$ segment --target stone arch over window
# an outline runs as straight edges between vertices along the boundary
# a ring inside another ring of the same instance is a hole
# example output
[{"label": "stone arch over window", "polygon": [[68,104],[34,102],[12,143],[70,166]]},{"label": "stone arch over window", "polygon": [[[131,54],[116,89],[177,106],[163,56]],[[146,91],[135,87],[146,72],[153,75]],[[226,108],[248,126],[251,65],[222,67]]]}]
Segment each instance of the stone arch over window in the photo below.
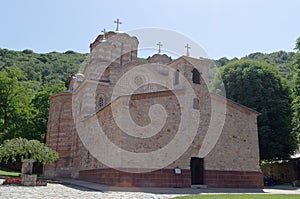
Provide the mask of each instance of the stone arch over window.
[{"label": "stone arch over window", "polygon": [[174,85],[178,85],[179,83],[179,72],[181,72],[177,69],[175,72],[174,77]]},{"label": "stone arch over window", "polygon": [[198,84],[200,84],[200,75],[199,71],[195,68],[192,70],[192,77],[193,83]]},{"label": "stone arch over window", "polygon": [[200,109],[199,100],[198,98],[194,98],[193,101],[193,108],[196,109]]}]

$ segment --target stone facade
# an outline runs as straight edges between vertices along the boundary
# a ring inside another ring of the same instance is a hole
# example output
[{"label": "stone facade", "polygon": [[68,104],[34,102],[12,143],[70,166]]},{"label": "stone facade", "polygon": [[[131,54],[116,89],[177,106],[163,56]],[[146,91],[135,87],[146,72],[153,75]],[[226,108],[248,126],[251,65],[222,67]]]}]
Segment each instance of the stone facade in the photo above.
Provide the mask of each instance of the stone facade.
[{"label": "stone facade", "polygon": [[[208,69],[212,62],[207,59],[197,59],[183,56],[173,61],[166,55],[156,55],[149,57],[147,65],[137,62],[137,52],[138,40],[124,33],[109,32],[104,40],[101,34],[91,45],[90,60],[83,73],[71,77],[69,87],[67,92],[55,94],[50,97],[50,106],[48,126],[46,141],[47,145],[58,152],[60,157],[55,163],[46,165],[44,169],[44,175],[50,177],[72,177],[115,186],[148,186],[171,187],[188,187],[192,185],[205,185],[211,187],[262,187],[262,176],[259,165],[259,157],[257,123],[257,112],[219,96],[209,92],[208,83],[209,74]],[[180,173],[175,173],[175,168],[180,169]]]}]

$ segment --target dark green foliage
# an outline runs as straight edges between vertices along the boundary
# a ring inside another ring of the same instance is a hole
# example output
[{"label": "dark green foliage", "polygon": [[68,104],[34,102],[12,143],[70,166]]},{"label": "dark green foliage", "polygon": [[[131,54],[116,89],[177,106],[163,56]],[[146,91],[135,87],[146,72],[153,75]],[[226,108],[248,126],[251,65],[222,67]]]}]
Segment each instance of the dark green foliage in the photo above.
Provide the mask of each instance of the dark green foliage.
[{"label": "dark green foliage", "polygon": [[80,54],[72,51],[68,51],[64,53],[59,53],[55,52],[44,54],[39,54],[27,49],[20,52],[4,49],[0,49],[0,143],[7,139],[11,139],[17,137],[23,137],[29,139],[36,139],[43,142],[45,137],[48,115],[49,105],[48,96],[54,93],[64,91],[67,83],[67,78],[70,74],[77,73],[81,64],[86,58],[88,54]]},{"label": "dark green foliage", "polygon": [[64,54],[75,54],[77,53],[71,50],[67,50],[69,51],[64,52]]},{"label": "dark green foliage", "polygon": [[[220,74],[223,80],[226,92],[226,97],[255,110],[261,113],[258,119],[260,154],[261,160],[288,159],[294,152],[297,146],[295,138],[291,132],[291,112],[290,101],[291,103],[289,89],[286,85],[286,83],[280,76],[273,66],[263,61],[259,61],[242,59],[228,63],[220,69]],[[220,81],[214,81],[214,88],[217,90],[220,86]]]},{"label": "dark green foliage", "polygon": [[294,57],[294,64],[295,72],[293,78],[294,82],[292,90],[293,102],[292,101],[293,115],[293,121],[292,119],[293,127],[293,132],[298,139],[299,143],[300,141],[300,37],[299,37],[296,42],[296,48],[295,46],[296,53]]},{"label": "dark green foliage", "polygon": [[35,139],[43,141],[45,136],[48,113],[49,105],[48,99],[49,95],[58,92],[65,90],[63,81],[62,83],[50,86],[46,85],[43,86],[37,81],[26,80],[25,75],[21,70],[15,67],[9,67],[0,71],[0,137],[0,141],[17,137],[24,137],[30,139]]},{"label": "dark green foliage", "polygon": [[24,138],[16,138],[9,140],[5,140],[3,144],[1,145],[0,146],[0,161],[3,161],[8,162],[8,160],[12,160],[12,162],[16,161],[17,156],[22,158],[20,159],[30,159],[43,164],[49,163],[54,161],[58,159],[58,153],[49,148],[44,144],[40,142],[37,140],[28,140]]},{"label": "dark green foliage", "polygon": [[217,60],[215,60],[215,61],[217,65],[217,67],[221,67],[227,64],[230,60],[225,57],[223,57]]},{"label": "dark green foliage", "polygon": [[18,136],[22,135],[21,129],[23,125],[29,125],[31,116],[34,111],[32,106],[30,103],[30,98],[34,95],[33,86],[33,82],[29,81],[24,81],[26,80],[25,75],[21,70],[15,67],[9,67],[0,71],[0,136],[1,140]]},{"label": "dark green foliage", "polygon": [[[293,58],[295,53],[293,52],[277,51],[279,52],[269,53],[264,53],[258,52],[252,53],[246,56],[241,58],[242,61],[244,59],[249,60],[253,60],[264,61],[270,64],[273,68],[277,70],[281,76],[282,77],[287,80],[288,80],[288,83],[292,84],[293,75],[294,69],[293,64],[294,60]],[[234,58],[230,60],[225,57],[221,58],[215,61],[217,67],[221,67],[231,62],[239,60],[240,59]]]},{"label": "dark green foliage", "polygon": [[146,64],[147,63],[147,59],[143,58],[138,58],[138,60],[137,61],[141,63]]},{"label": "dark green foliage", "polygon": [[32,50],[26,49],[22,51],[22,53],[27,54],[33,54],[34,52]]},{"label": "dark green foliage", "polygon": [[42,85],[51,85],[59,83],[62,81],[67,83],[67,77],[71,74],[77,73],[81,63],[87,58],[88,54],[83,54],[77,53],[73,51],[67,51],[64,53],[60,53],[54,52],[43,54],[39,54],[35,53],[31,50],[26,49],[21,52],[4,49],[0,49],[0,69],[13,66],[17,67],[23,71],[26,74],[27,80],[39,81]]},{"label": "dark green foliage", "polygon": [[250,54],[242,59],[249,59],[256,60],[265,61],[270,64],[278,71],[281,76],[289,81],[289,82],[292,81],[292,73],[294,69],[293,66],[293,58],[294,54],[293,52],[277,51],[279,52],[269,53],[271,54],[259,53],[260,52]]},{"label": "dark green foliage", "polygon": [[[299,135],[300,125],[300,71],[300,57],[299,53],[300,45],[300,39],[298,39],[296,46],[298,53],[293,53],[281,51],[269,54],[259,53],[253,53],[245,57],[240,60],[236,58],[230,60],[224,57],[216,61],[216,65],[220,68],[224,79],[227,95],[231,99],[254,109],[263,114],[258,118],[261,153],[261,159],[285,159],[292,153],[295,148],[295,136]],[[34,53],[32,50],[27,49],[20,52],[4,49],[0,49],[0,144],[6,139],[11,139],[17,137],[21,137],[29,139],[34,139],[44,142],[48,117],[49,103],[48,98],[51,94],[65,90],[69,75],[77,73],[88,60],[88,54],[81,54],[70,50],[63,53],[54,52],[43,54]],[[293,88],[293,101],[294,115],[293,119],[294,129],[294,133],[290,135],[291,125],[291,109],[289,105],[291,100],[289,90],[285,82],[280,76],[289,81],[288,86],[296,85]],[[215,91],[219,93],[218,86],[218,81],[214,81]],[[146,59],[139,58],[139,62],[145,63]],[[294,81],[291,75],[296,71]]]},{"label": "dark green foliage", "polygon": [[45,133],[47,129],[47,125],[49,109],[50,104],[49,103],[49,96],[55,93],[58,93],[64,91],[65,89],[64,83],[61,82],[60,84],[56,84],[52,86],[41,86],[39,90],[36,94],[32,100],[32,103],[36,111],[34,116],[33,117],[33,125],[29,128],[32,130],[27,132],[29,132],[26,137],[29,139],[37,139],[41,141],[45,141]]}]

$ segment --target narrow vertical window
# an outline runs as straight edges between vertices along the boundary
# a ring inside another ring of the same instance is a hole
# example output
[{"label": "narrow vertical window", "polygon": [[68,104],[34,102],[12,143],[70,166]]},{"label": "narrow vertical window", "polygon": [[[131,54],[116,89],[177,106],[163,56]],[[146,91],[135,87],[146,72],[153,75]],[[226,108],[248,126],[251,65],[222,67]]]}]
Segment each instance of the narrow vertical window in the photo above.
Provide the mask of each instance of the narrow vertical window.
[{"label": "narrow vertical window", "polygon": [[198,70],[194,68],[192,71],[192,77],[193,83],[198,84],[200,84],[200,74]]},{"label": "narrow vertical window", "polygon": [[96,112],[102,109],[105,105],[105,95],[103,93],[99,93],[101,94],[98,94],[95,100],[95,110]]},{"label": "narrow vertical window", "polygon": [[178,85],[179,83],[179,70],[176,70],[174,76],[174,85]]},{"label": "narrow vertical window", "polygon": [[198,98],[194,98],[193,101],[193,108],[195,109],[199,109],[200,107],[199,103],[199,99]]},{"label": "narrow vertical window", "polygon": [[100,110],[104,105],[104,98],[102,97],[100,97],[98,102],[98,106]]},{"label": "narrow vertical window", "polygon": [[130,61],[133,61],[133,55],[134,51],[132,50],[131,49],[130,56]]},{"label": "narrow vertical window", "polygon": [[121,47],[120,60],[120,64],[122,67],[123,63],[123,51],[124,45],[122,42]]}]

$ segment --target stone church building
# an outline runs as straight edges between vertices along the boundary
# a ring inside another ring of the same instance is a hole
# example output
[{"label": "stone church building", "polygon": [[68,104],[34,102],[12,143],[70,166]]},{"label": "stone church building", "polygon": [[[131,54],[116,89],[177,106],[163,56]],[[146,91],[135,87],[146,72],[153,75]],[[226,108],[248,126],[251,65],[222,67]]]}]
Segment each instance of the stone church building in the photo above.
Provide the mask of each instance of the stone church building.
[{"label": "stone church building", "polygon": [[246,107],[218,95],[209,92],[209,67],[212,61],[204,58],[199,59],[183,56],[173,60],[169,56],[159,53],[149,57],[146,63],[137,58],[138,39],[125,33],[111,31],[98,36],[90,46],[90,56],[87,64],[82,72],[70,77],[67,91],[50,96],[50,107],[46,140],[48,146],[59,153],[59,159],[54,163],[45,165],[43,174],[47,177],[68,177],[115,186],[125,186],[188,187],[192,186],[215,187],[237,187],[259,188],[263,186],[262,175],[259,164],[259,153],[257,123],[258,113]]}]

